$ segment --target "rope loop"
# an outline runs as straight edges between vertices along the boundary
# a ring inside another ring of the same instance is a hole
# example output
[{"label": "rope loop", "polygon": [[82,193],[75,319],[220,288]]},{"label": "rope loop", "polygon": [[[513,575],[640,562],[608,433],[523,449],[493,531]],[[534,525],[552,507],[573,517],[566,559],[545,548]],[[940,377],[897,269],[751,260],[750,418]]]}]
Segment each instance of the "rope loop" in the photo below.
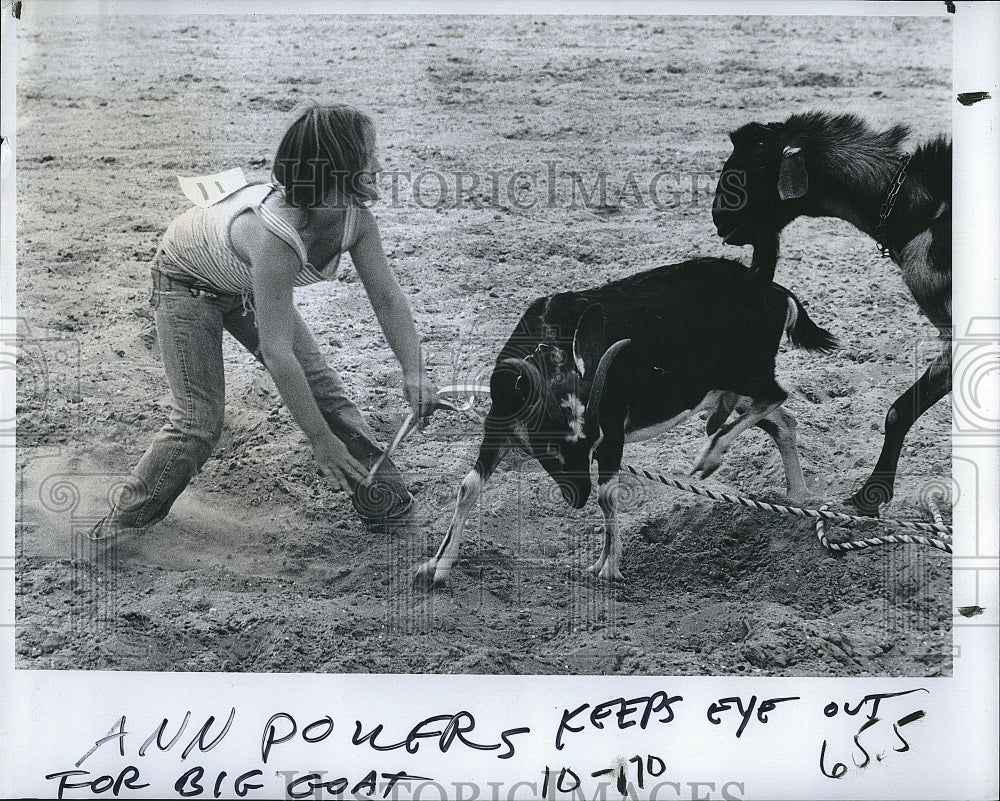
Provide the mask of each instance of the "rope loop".
[{"label": "rope loop", "polygon": [[[945,524],[933,496],[927,502],[935,522],[906,521],[847,514],[830,510],[827,505],[812,509],[770,503],[742,496],[712,490],[687,482],[623,464],[622,469],[636,476],[696,495],[782,515],[815,518],[817,535],[824,547],[833,551],[850,551],[892,543],[920,544],[952,553],[952,526]],[[828,522],[852,524],[877,522],[889,527],[916,532],[929,532],[938,536],[925,536],[921,534],[899,533],[846,542],[831,542],[826,535],[826,526]]]},{"label": "rope loop", "polygon": [[[820,542],[826,549],[836,552],[843,552],[856,550],[888,544],[918,544],[939,549],[948,553],[952,553],[951,539],[929,537],[921,535],[899,534],[890,534],[857,540],[838,542],[830,541],[826,533],[826,521],[822,518],[818,518],[815,524],[817,536]],[[822,505],[819,511],[827,510],[828,506]]]}]

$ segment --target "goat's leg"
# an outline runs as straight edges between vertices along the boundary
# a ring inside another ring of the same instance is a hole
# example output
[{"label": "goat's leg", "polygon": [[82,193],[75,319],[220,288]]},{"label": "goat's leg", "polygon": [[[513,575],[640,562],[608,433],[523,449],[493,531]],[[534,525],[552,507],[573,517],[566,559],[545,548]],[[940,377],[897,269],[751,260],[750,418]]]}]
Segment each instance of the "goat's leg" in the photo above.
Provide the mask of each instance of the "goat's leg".
[{"label": "goat's leg", "polygon": [[779,253],[779,232],[769,229],[758,229],[755,235],[753,252],[749,277],[751,282],[762,288],[768,288],[773,280]]},{"label": "goat's leg", "polygon": [[619,483],[618,473],[603,482],[598,480],[598,502],[604,517],[604,540],[601,553],[597,561],[587,570],[605,581],[622,581],[623,577],[620,571],[620,565],[622,546],[617,517],[617,506]]},{"label": "goat's leg", "polygon": [[718,429],[706,445],[690,474],[701,472],[703,478],[707,478],[721,465],[724,454],[738,437],[745,431],[769,415],[782,404],[788,395],[776,386],[779,396],[775,398],[773,392],[768,400],[760,399],[752,399],[749,409],[734,420]]},{"label": "goat's leg", "polygon": [[946,348],[913,385],[892,404],[885,419],[885,438],[879,458],[872,473],[861,488],[849,500],[864,514],[877,516],[881,505],[890,501],[892,497],[899,458],[905,436],[915,421],[928,409],[948,394],[951,389],[951,357],[950,348]]},{"label": "goat's leg", "polygon": [[624,580],[620,570],[622,546],[617,516],[619,481],[619,474],[624,444],[624,427],[609,424],[607,429],[602,429],[602,437],[594,452],[598,467],[598,502],[604,517],[604,540],[599,559],[587,569],[604,581]]},{"label": "goat's leg", "polygon": [[709,417],[706,423],[706,433],[709,437],[716,433],[719,429],[727,420],[735,407],[739,397],[733,393],[722,393],[718,400],[718,404],[716,408]]},{"label": "goat's leg", "polygon": [[418,567],[414,577],[414,584],[425,589],[438,588],[446,583],[452,566],[457,559],[467,517],[477,502],[484,486],[508,450],[507,438],[499,439],[488,436],[481,446],[475,465],[465,477],[460,486],[455,511],[449,529],[435,555]]},{"label": "goat's leg", "polygon": [[770,414],[757,422],[757,426],[764,430],[774,441],[780,453],[785,474],[788,499],[799,500],[807,496],[807,490],[796,444],[796,419],[791,413],[780,406]]}]

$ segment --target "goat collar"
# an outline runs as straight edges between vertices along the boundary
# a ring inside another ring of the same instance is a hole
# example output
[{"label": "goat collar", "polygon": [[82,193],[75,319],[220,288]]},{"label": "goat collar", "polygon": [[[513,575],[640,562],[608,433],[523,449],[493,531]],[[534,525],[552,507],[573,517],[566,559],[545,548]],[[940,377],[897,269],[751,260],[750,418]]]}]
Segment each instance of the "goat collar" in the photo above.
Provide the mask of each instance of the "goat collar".
[{"label": "goat collar", "polygon": [[544,349],[557,350],[557,346],[547,342],[539,342],[534,350],[523,358],[524,361],[533,361],[536,357],[541,355],[544,351]]},{"label": "goat collar", "polygon": [[885,229],[887,221],[893,210],[900,190],[906,178],[906,170],[911,158],[910,154],[902,157],[888,189],[879,213],[879,219],[875,234],[876,244],[883,258],[891,257],[891,249],[885,240],[887,239]]}]

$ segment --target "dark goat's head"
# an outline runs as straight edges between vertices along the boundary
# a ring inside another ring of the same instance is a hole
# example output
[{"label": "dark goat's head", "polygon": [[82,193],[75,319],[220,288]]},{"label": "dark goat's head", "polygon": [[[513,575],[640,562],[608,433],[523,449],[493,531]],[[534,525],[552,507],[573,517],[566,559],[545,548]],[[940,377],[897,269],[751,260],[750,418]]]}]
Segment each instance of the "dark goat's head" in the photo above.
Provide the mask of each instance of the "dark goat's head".
[{"label": "dark goat's head", "polygon": [[534,351],[523,359],[504,359],[496,367],[491,378],[491,392],[494,408],[491,414],[508,425],[524,439],[532,454],[557,483],[565,500],[574,508],[582,508],[591,492],[590,465],[592,450],[600,436],[599,409],[611,363],[630,340],[622,340],[609,347],[605,345],[604,317],[600,305],[587,306],[577,322],[572,341],[556,338],[538,343]]},{"label": "dark goat's head", "polygon": [[761,233],[773,234],[779,231],[801,212],[801,199],[808,191],[808,179],[802,150],[785,142],[783,123],[750,123],[732,133],[733,152],[725,163],[717,186],[712,215],[718,234],[730,245],[756,244]]}]

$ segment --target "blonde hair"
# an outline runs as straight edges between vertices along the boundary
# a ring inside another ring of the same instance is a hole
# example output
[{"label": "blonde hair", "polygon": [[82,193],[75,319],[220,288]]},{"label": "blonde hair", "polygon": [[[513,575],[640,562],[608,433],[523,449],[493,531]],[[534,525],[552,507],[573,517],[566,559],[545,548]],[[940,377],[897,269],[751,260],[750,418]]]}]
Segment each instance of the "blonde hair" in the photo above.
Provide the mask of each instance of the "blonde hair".
[{"label": "blonde hair", "polygon": [[320,206],[329,192],[336,187],[341,195],[364,200],[372,200],[373,190],[365,186],[373,156],[371,149],[374,136],[374,124],[369,116],[357,109],[343,104],[326,105],[314,104],[302,112],[285,133],[276,151],[272,173],[273,180],[284,188],[286,200],[296,207],[305,208]]}]

